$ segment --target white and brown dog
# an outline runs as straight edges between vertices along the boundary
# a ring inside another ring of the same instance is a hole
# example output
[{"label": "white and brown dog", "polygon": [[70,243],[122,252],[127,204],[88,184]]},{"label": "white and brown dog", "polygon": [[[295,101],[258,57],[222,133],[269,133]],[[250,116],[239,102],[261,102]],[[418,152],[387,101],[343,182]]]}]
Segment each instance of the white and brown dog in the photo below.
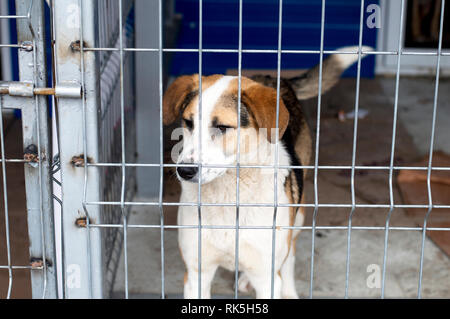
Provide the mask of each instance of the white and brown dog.
[{"label": "white and brown dog", "polygon": [[[312,139],[299,101],[318,96],[319,65],[300,76],[290,79],[281,79],[278,126],[276,113],[277,105],[276,79],[268,76],[242,77],[240,115],[238,119],[238,78],[234,76],[214,75],[202,77],[201,109],[199,105],[199,75],[180,76],[173,82],[165,93],[163,102],[164,124],[172,124],[181,113],[184,130],[181,155],[177,159],[177,164],[203,164],[202,168],[185,166],[177,168],[177,175],[182,185],[181,202],[198,202],[198,183],[201,182],[201,203],[236,203],[237,168],[222,168],[238,164],[248,165],[287,166],[309,165]],[[239,229],[239,269],[242,273],[239,280],[239,290],[245,290],[250,285],[255,288],[257,298],[271,298],[272,248],[272,230],[266,226],[273,226],[274,207],[240,206],[239,226],[264,226],[264,229]],[[218,266],[231,270],[235,270],[235,229],[201,229],[201,298],[210,298],[210,286]],[[294,276],[295,242],[300,230],[277,229],[275,245],[274,298],[297,298]],[[243,168],[239,169],[239,204],[275,204],[275,187],[274,168]],[[179,233],[179,245],[186,268],[184,291],[184,298],[198,298],[198,228],[180,228]],[[277,169],[277,194],[276,199],[278,204],[297,204],[303,201],[303,182],[305,170],[281,168]],[[358,53],[332,55],[323,61],[322,94],[336,84],[343,71],[357,60]],[[229,206],[201,206],[201,225],[236,226],[236,207]],[[276,226],[303,226],[304,211],[295,207],[278,207]],[[198,210],[196,206],[180,206],[178,212],[178,225],[198,225]],[[357,52],[358,47],[346,47],[339,50]],[[273,130],[279,128],[279,144]],[[238,120],[240,124],[239,137],[240,148],[238,153]],[[363,46],[364,52],[371,49]]]}]

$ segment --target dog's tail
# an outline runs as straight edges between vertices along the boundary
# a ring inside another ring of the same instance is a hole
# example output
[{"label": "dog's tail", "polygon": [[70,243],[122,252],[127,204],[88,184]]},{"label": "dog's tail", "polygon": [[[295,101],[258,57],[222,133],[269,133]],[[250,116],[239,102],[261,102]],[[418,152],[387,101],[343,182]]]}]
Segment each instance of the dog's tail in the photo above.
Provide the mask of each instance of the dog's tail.
[{"label": "dog's tail", "polygon": [[[358,46],[341,47],[336,51],[349,52],[356,52],[353,54],[334,54],[330,56],[323,61],[322,78],[322,85],[321,92],[322,94],[326,92],[330,89],[338,82],[341,75],[346,69],[358,60]],[[318,96],[319,86],[320,63],[318,65],[308,71],[300,76],[289,79],[298,99],[303,100]],[[372,51],[373,48],[366,46],[362,46],[362,52]],[[367,54],[362,54],[361,58],[367,56]]]}]

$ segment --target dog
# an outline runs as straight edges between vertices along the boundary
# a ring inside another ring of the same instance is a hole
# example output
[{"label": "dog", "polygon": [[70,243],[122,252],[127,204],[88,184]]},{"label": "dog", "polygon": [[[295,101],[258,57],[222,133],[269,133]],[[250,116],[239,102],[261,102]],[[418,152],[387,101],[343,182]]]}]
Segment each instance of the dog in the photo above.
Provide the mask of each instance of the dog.
[{"label": "dog", "polygon": [[[309,166],[312,149],[311,135],[301,107],[301,101],[318,96],[320,66],[318,65],[301,75],[290,79],[280,79],[279,103],[277,103],[277,79],[269,76],[241,77],[241,103],[238,110],[239,81],[237,76],[214,75],[202,77],[200,104],[199,74],[178,77],[167,89],[163,98],[163,123],[168,126],[181,116],[183,131],[182,149],[178,157],[176,173],[182,187],[180,203],[197,203],[199,199],[199,183],[201,183],[201,202],[209,204],[229,204],[224,206],[201,206],[201,226],[226,226],[221,228],[202,228],[201,233],[201,287],[199,287],[198,230],[199,215],[197,206],[180,206],[178,210],[178,224],[192,227],[180,228],[178,234],[179,247],[186,269],[184,280],[184,298],[190,298],[211,298],[211,283],[219,266],[235,272],[236,215],[237,186],[239,190],[239,203],[245,205],[239,207],[239,225],[247,228],[239,230],[238,265],[241,274],[237,284],[240,291],[248,291],[249,287],[253,287],[257,298],[272,298],[272,270],[274,274],[273,298],[298,298],[294,277],[296,240],[300,230],[280,229],[279,226],[302,226],[304,221],[304,208],[284,206],[277,207],[274,269],[272,269],[272,240],[274,217],[274,207],[280,204],[298,204],[304,202],[303,185],[306,170],[284,168],[288,166]],[[342,73],[358,59],[358,47],[345,47],[338,50],[356,52],[352,54],[333,54],[323,61],[322,76],[322,93],[326,92],[337,83]],[[244,167],[239,167],[239,180],[237,184],[237,170],[234,166],[238,164]],[[363,51],[370,51],[370,47],[362,46]],[[253,229],[262,225],[265,229]],[[245,167],[251,165],[268,167]]]}]

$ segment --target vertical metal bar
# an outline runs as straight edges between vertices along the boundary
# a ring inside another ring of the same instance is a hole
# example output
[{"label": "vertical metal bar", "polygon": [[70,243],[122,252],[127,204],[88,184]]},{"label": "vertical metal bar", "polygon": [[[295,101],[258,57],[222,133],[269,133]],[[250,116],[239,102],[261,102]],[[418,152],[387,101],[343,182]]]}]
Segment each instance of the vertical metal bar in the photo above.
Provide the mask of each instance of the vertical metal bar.
[{"label": "vertical metal bar", "polygon": [[240,213],[239,209],[240,195],[239,196],[240,191],[239,187],[240,183],[240,144],[241,122],[240,120],[241,116],[241,89],[242,81],[242,1],[244,0],[239,0],[239,24],[238,47],[238,95],[237,108],[238,112],[237,119],[237,154],[236,177],[236,213],[235,248],[235,280],[234,295],[235,299],[238,299],[238,292],[239,270],[239,223]]},{"label": "vertical metal bar", "polygon": [[9,228],[9,222],[8,199],[7,187],[6,166],[6,159],[5,155],[3,121],[3,111],[1,111],[1,108],[3,108],[3,96],[0,96],[1,106],[0,111],[0,127],[1,149],[2,171],[4,206],[5,226],[6,246],[7,252],[8,274],[8,288],[6,298],[10,299],[12,290],[13,280],[11,257],[10,235]]},{"label": "vertical metal bar", "polygon": [[160,163],[159,200],[160,220],[161,230],[160,228],[161,248],[161,298],[165,300],[165,262],[164,239],[164,212],[162,202],[163,202],[164,170],[164,152],[163,129],[163,31],[162,0],[159,0],[159,93],[160,115]]},{"label": "vertical metal bar", "polygon": [[[93,288],[92,288],[91,249],[90,227],[90,223],[91,219],[87,208],[85,204],[87,195],[88,171],[87,165],[84,165],[83,171],[84,175],[83,190],[83,200],[82,205],[86,216],[87,238],[87,250],[86,254],[87,256],[87,260],[88,272],[87,272],[89,287],[89,297],[92,298],[92,294]],[[79,0],[79,5],[80,41],[80,65],[81,81],[82,91],[84,95],[86,91],[85,80],[85,67],[84,44],[83,13],[83,0]],[[87,138],[86,125],[87,119],[85,98],[83,96],[82,101],[82,110],[83,148],[83,155],[84,163],[88,163],[87,152]]]},{"label": "vertical metal bar", "polygon": [[351,188],[352,206],[349,218],[348,228],[347,245],[346,277],[345,284],[345,298],[348,298],[349,279],[350,267],[351,241],[351,236],[352,218],[355,211],[356,200],[355,197],[355,184],[354,180],[355,176],[356,152],[357,142],[358,122],[359,106],[360,86],[361,66],[361,57],[363,34],[364,8],[364,0],[361,0],[360,17],[360,28],[359,35],[358,54],[357,77],[356,87],[355,106],[354,128],[353,135],[352,161],[351,174]]},{"label": "vertical metal bar", "polygon": [[128,275],[128,266],[127,243],[127,214],[124,203],[125,201],[125,192],[126,170],[125,161],[126,163],[125,152],[125,118],[124,95],[124,61],[123,38],[123,0],[118,0],[119,8],[119,42],[120,64],[120,102],[121,124],[121,170],[122,174],[120,207],[121,209],[123,221],[123,242],[124,254],[123,252],[124,260],[125,284],[125,297],[127,300],[129,296]]},{"label": "vertical metal bar", "polygon": [[[279,120],[280,92],[281,63],[282,35],[282,11],[283,1],[279,0],[279,9],[278,36],[277,59],[277,85],[276,89],[277,93],[276,104],[276,116],[275,139],[275,154],[274,177],[274,210],[272,230],[272,249],[271,272],[271,298],[274,298],[275,270],[275,258],[276,236],[276,224],[278,208],[278,177],[279,155],[278,157],[279,149]],[[272,137],[272,132],[270,132],[270,133]]]},{"label": "vertical metal bar", "polygon": [[202,52],[203,48],[202,43],[203,16],[203,1],[201,0],[199,2],[199,54],[198,58],[199,64],[199,110],[198,114],[199,128],[199,137],[198,135],[199,143],[199,173],[198,196],[198,298],[201,299],[201,283],[202,269],[201,264],[202,254],[201,250],[202,244],[202,227],[201,223],[202,218],[201,211],[201,196],[202,174],[202,143],[201,145],[202,137]]},{"label": "vertical metal bar", "polygon": [[[64,254],[63,232],[64,230],[62,226],[63,216],[61,208],[63,203],[59,202],[59,209],[55,209],[55,213],[59,215],[59,239],[56,235],[55,239],[56,259],[57,268],[56,268],[58,280],[58,294],[60,299],[65,299],[65,290],[64,286],[65,280],[65,275],[64,268],[65,270],[64,259],[62,257]],[[55,23],[53,11],[54,5],[54,0],[50,0],[49,6],[50,10],[51,36],[51,43],[55,43]],[[58,134],[54,134],[57,136],[52,136],[52,141],[56,144],[52,148],[53,154],[59,154],[59,146]],[[56,116],[57,104],[57,100],[55,96],[52,96],[52,113],[55,118]],[[53,84],[54,88],[58,82],[58,77],[55,71],[52,75]],[[52,70],[55,70],[55,53],[52,49]],[[56,131],[59,122],[55,121],[55,128],[53,128],[53,121],[52,124],[52,135],[55,129]],[[58,173],[54,171],[51,176],[55,179],[55,174]],[[56,244],[59,240],[59,248]],[[60,172],[59,174],[59,180],[61,180]],[[57,230],[55,228],[55,235],[57,234]],[[54,194],[55,196],[55,190],[53,190]],[[57,222],[55,219],[55,225]],[[58,156],[58,162],[59,160],[59,155]],[[57,186],[60,187],[60,184]]]},{"label": "vertical metal bar", "polygon": [[[43,278],[43,282],[42,299],[45,299],[46,295],[47,285],[47,270],[48,266],[45,242],[46,242],[46,230],[44,224],[43,190],[43,186],[42,182],[43,178],[43,164],[41,160],[42,148],[41,142],[40,111],[40,99],[37,94],[34,99],[35,103],[36,124],[38,134],[37,135],[37,147],[39,160],[38,163],[38,172],[39,194],[39,203],[41,239],[42,250],[43,270],[44,277]],[[38,83],[38,65],[36,49],[33,52],[33,75],[34,79],[33,83]],[[47,166],[47,176],[51,177],[50,170],[51,166],[48,161]],[[51,153],[50,141],[48,139],[47,143],[48,147],[47,149],[47,153]],[[36,41],[37,40],[33,39],[33,47],[36,48]],[[29,27],[33,34],[32,26],[30,22]],[[52,213],[52,222],[54,222],[53,217],[53,210]],[[53,258],[55,264],[56,262],[56,258]],[[47,180],[48,184],[51,180]],[[46,138],[49,138],[48,134]],[[54,293],[57,295],[57,292]]]},{"label": "vertical metal bar", "polygon": [[[52,189],[51,168],[51,142],[49,136],[49,123],[47,98],[37,96],[22,103],[22,120],[24,149],[34,144],[38,152],[38,163],[36,167],[25,165],[25,180],[28,216],[28,228],[30,244],[30,259],[42,260],[43,266],[42,270],[31,271],[33,298],[57,298],[56,262],[55,251]],[[36,1],[16,0],[16,9],[18,14],[22,14],[28,17],[17,21],[18,37],[18,42],[22,43],[26,41],[32,43],[32,51],[19,50],[19,65],[20,81],[32,82],[36,87],[45,87],[47,78],[46,67],[44,13],[43,3]]]},{"label": "vertical metal bar", "polygon": [[427,187],[429,202],[429,208],[425,217],[423,226],[422,235],[421,247],[420,264],[419,272],[418,295],[419,300],[422,296],[421,292],[423,276],[423,267],[427,222],[433,208],[432,194],[431,189],[431,174],[433,154],[437,110],[439,86],[440,74],[440,67],[442,48],[443,31],[445,11],[445,0],[441,0],[440,30],[439,33],[438,51],[436,67],[436,80],[434,96],[433,116],[432,121],[432,129],[430,141],[429,158],[427,173]]},{"label": "vertical metal bar", "polygon": [[403,41],[404,15],[404,10],[405,4],[404,0],[401,0],[400,31],[398,45],[398,52],[397,67],[396,78],[395,93],[394,108],[393,129],[391,145],[391,153],[389,169],[389,183],[390,205],[390,209],[386,220],[385,227],[384,249],[383,262],[382,278],[381,293],[381,298],[384,298],[385,292],[386,267],[387,259],[389,228],[390,219],[394,210],[393,178],[393,171],[395,152],[396,131],[397,127],[398,104],[399,88],[400,71]]},{"label": "vertical metal bar", "polygon": [[318,94],[317,120],[316,135],[315,155],[314,172],[314,208],[312,224],[312,234],[311,255],[310,278],[310,291],[309,298],[312,299],[313,295],[314,264],[315,235],[316,224],[316,220],[319,208],[318,205],[318,162],[319,153],[320,135],[321,96],[322,90],[323,53],[324,49],[324,35],[325,13],[326,0],[322,0],[321,23],[320,53],[319,71]]}]

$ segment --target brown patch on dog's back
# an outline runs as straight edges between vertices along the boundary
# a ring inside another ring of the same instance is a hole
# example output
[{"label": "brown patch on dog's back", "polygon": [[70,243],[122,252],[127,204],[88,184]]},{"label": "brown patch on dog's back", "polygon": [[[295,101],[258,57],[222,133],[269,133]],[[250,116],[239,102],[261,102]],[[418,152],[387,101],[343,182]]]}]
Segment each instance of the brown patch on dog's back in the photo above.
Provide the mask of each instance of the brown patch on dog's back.
[{"label": "brown patch on dog's back", "polygon": [[[303,112],[301,104],[297,98],[296,94],[289,80],[285,79],[280,79],[280,95],[285,105],[289,112],[289,122],[286,134],[290,134],[293,145],[286,145],[293,147],[300,161],[301,165],[305,166],[309,165],[311,156],[312,142],[310,132],[310,130]],[[269,76],[257,75],[252,77],[253,80],[262,84],[276,89],[277,85],[277,78]],[[308,169],[303,169],[304,175],[305,177]]]}]

